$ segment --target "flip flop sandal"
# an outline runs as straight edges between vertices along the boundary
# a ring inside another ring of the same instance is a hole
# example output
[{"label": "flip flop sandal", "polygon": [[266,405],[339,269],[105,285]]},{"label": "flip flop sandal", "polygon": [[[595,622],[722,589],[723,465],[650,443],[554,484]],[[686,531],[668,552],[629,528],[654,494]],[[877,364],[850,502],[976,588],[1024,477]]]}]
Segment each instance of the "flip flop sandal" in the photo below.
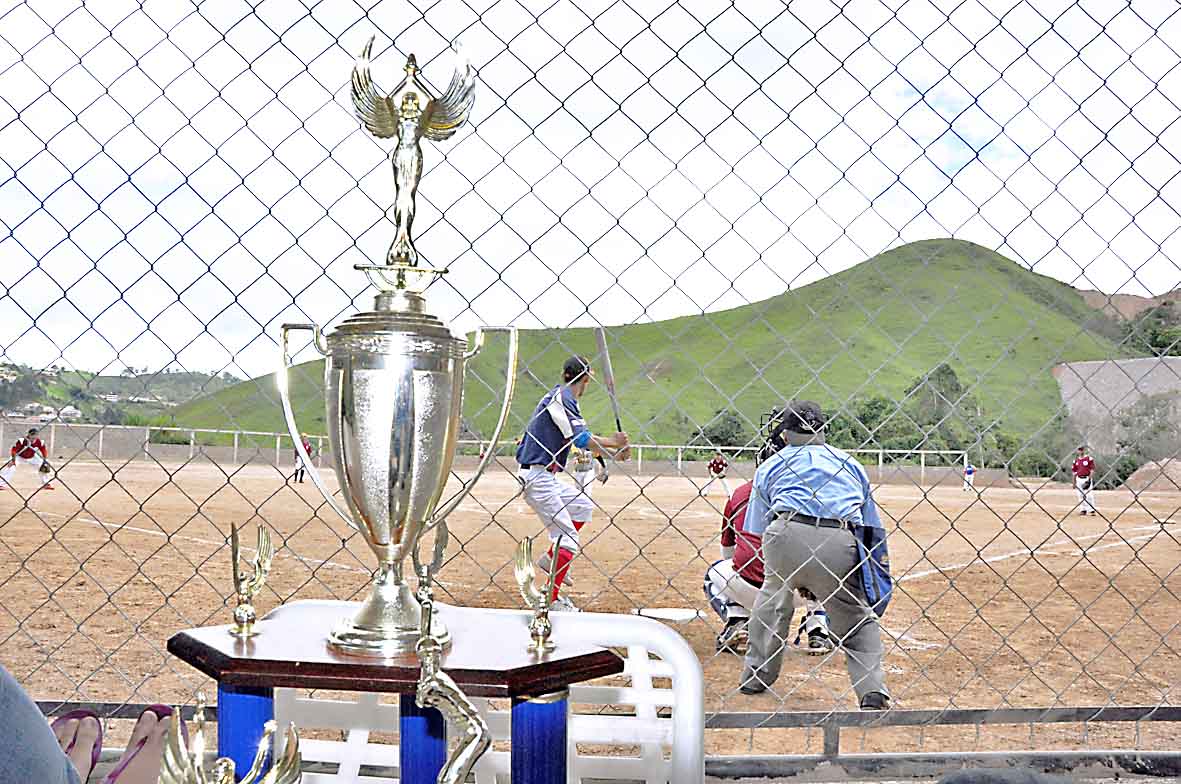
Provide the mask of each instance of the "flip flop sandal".
[{"label": "flip flop sandal", "polygon": [[[151,732],[135,744],[134,748],[130,747],[126,750],[122,759],[114,769],[102,780],[102,784],[118,784],[122,775],[126,769],[142,751],[148,743]],[[170,720],[174,708],[159,704],[155,704],[145,709],[142,713],[152,712],[157,715],[160,723],[164,723],[166,719]],[[187,744],[188,740],[187,725],[181,723],[181,733]]]},{"label": "flip flop sandal", "polygon": [[[156,716],[158,722],[166,720],[170,718],[173,712],[173,708],[169,706],[161,704],[154,704],[145,708],[137,719],[130,736],[131,739],[136,739],[136,733],[144,716],[150,713]],[[129,744],[133,741],[129,740]]]},{"label": "flip flop sandal", "polygon": [[[94,718],[98,726],[98,733],[91,754],[91,768],[84,773],[79,771],[82,781],[86,781],[96,765],[101,753],[103,737],[103,730],[102,721],[94,710],[84,708],[70,711],[56,718],[50,723],[50,727],[56,731],[59,725],[71,720],[79,720],[79,729],[81,721],[87,718]],[[77,732],[74,737],[63,751],[68,755],[73,749],[77,741]]]}]

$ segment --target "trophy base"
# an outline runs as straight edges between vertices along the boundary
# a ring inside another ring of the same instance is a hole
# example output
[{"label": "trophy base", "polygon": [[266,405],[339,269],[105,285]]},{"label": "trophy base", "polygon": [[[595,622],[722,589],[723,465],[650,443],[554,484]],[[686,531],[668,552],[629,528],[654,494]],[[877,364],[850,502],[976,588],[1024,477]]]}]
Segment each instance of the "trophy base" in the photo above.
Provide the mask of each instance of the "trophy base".
[{"label": "trophy base", "polygon": [[[374,582],[373,591],[353,618],[341,620],[328,637],[329,645],[336,650],[350,655],[379,658],[390,658],[414,653],[420,637],[421,607],[406,584],[400,578],[401,570],[390,567],[380,570]],[[437,617],[432,620],[431,636],[445,647],[450,643],[450,633]]]}]

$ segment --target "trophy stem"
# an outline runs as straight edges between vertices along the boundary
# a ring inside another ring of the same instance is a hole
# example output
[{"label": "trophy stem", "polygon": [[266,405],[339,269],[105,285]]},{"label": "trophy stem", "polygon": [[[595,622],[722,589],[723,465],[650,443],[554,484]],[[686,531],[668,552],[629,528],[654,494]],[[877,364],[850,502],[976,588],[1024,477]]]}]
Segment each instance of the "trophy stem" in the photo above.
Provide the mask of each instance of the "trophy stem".
[{"label": "trophy stem", "polygon": [[[421,607],[403,578],[403,564],[400,560],[381,563],[373,583],[372,593],[362,604],[359,611],[353,618],[342,620],[330,635],[329,642],[332,647],[344,653],[360,656],[387,658],[413,653],[420,635]],[[432,622],[432,633],[445,647],[450,641],[450,634],[436,616]]]}]

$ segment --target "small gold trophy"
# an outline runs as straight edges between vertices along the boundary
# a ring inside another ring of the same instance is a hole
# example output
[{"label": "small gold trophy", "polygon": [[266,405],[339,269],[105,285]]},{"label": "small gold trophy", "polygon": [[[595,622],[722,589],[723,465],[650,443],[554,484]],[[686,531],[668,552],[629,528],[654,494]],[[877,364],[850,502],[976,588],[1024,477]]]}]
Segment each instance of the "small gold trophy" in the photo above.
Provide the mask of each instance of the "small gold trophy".
[{"label": "small gold trophy", "polygon": [[[235,777],[235,763],[227,758],[217,758],[208,774],[204,768],[205,743],[204,738],[204,715],[205,699],[203,693],[198,693],[195,719],[195,729],[191,735],[184,731],[180,707],[174,708],[166,735],[158,784],[297,784],[302,778],[298,731],[293,723],[287,728],[283,753],[264,774],[264,767],[276,726],[273,720],[266,722],[251,768],[239,782]],[[186,742],[185,737],[191,737],[191,742]]]},{"label": "small gold trophy", "polygon": [[[535,611],[529,625],[529,629],[532,642],[528,649],[539,658],[555,648],[556,644],[550,640],[552,624],[549,618],[549,602],[556,576],[558,558],[551,558],[548,579],[543,589],[539,589],[536,584],[536,573],[532,556],[532,536],[521,541],[517,549],[514,565],[514,574],[522,596],[529,607]],[[555,549],[560,545],[560,537]]]},{"label": "small gold trophy", "polygon": [[233,612],[234,624],[228,632],[241,639],[246,639],[258,633],[253,626],[257,616],[251,601],[261,590],[269,574],[274,552],[269,531],[263,526],[258,526],[256,554],[250,562],[252,574],[248,579],[244,577],[241,570],[240,541],[236,524],[231,523],[231,552],[233,567],[233,575],[237,604]]},{"label": "small gold trophy", "polygon": [[431,581],[433,571],[429,566],[418,565],[419,587],[416,595],[421,608],[421,635],[416,647],[421,669],[416,694],[416,704],[423,708],[432,707],[440,710],[449,722],[452,730],[459,728],[458,742],[437,777],[437,784],[462,784],[467,781],[471,769],[492,744],[491,733],[486,721],[468,697],[441,667],[442,644],[431,632],[434,611]]}]

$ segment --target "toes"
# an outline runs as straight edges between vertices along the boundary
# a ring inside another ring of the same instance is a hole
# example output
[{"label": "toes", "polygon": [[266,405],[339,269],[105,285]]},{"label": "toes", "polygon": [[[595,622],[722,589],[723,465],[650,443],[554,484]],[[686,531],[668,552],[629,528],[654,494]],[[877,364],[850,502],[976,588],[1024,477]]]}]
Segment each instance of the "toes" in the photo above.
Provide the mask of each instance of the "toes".
[{"label": "toes", "polygon": [[148,735],[156,726],[160,719],[158,715],[153,711],[149,709],[144,711],[139,717],[134,727],[127,743],[127,747],[131,748],[137,745],[139,741]]}]

